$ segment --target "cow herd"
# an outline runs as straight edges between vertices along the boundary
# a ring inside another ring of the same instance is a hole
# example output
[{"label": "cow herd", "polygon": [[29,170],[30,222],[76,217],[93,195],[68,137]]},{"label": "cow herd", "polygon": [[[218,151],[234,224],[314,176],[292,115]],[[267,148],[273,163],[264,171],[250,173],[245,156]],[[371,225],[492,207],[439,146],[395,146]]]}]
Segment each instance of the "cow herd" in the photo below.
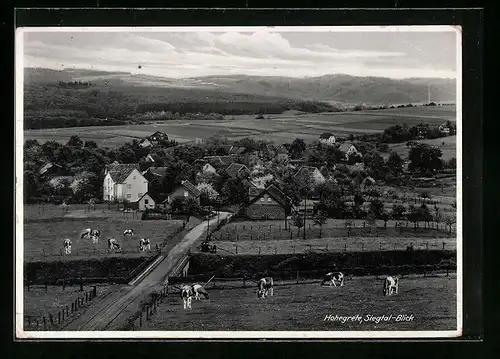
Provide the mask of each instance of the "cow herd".
[{"label": "cow herd", "polygon": [[[203,286],[196,284],[191,285],[186,285],[182,287],[180,292],[183,303],[183,309],[191,309],[192,297],[196,300],[200,300],[202,294],[206,299],[210,299],[208,293]],[[257,298],[264,298],[274,295],[274,281],[272,277],[262,277],[257,283]],[[337,287],[337,286],[344,287],[344,274],[341,272],[328,272],[323,278],[320,285],[322,286],[327,285]],[[388,276],[383,281],[383,296],[389,296],[394,294],[398,294],[399,284],[399,278],[390,276]]]},{"label": "cow herd", "polygon": [[[88,228],[83,230],[80,234],[80,239],[87,239],[91,240],[93,244],[98,244],[101,236],[101,230]],[[151,241],[149,237],[144,238],[140,238],[138,248],[140,252],[151,251]],[[112,237],[108,237],[107,242],[108,250],[112,251],[121,249],[121,246],[117,239]],[[70,238],[64,238],[63,241],[63,246],[64,254],[71,254],[72,246],[72,242]],[[123,233],[123,237],[130,236],[134,236],[135,234],[133,229],[126,229]]]}]

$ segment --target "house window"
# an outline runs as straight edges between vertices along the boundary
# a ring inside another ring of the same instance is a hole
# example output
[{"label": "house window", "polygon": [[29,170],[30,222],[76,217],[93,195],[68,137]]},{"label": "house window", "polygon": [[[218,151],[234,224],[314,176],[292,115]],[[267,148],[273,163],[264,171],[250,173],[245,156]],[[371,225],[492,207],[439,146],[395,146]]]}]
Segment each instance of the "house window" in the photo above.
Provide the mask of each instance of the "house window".
[{"label": "house window", "polygon": [[133,176],[133,180],[136,180],[136,176]]},{"label": "house window", "polygon": [[127,184],[127,189],[131,189],[131,184]]},{"label": "house window", "polygon": [[149,200],[147,199],[144,200],[145,205],[149,204]]},{"label": "house window", "polygon": [[184,197],[188,197],[188,191],[184,191]]},{"label": "house window", "polygon": [[131,198],[131,194],[127,194],[127,199],[130,199]]},{"label": "house window", "polygon": [[269,196],[267,200],[269,202],[271,202],[271,198]]},{"label": "house window", "polygon": [[262,196],[261,201],[262,202],[264,202],[264,198]]}]

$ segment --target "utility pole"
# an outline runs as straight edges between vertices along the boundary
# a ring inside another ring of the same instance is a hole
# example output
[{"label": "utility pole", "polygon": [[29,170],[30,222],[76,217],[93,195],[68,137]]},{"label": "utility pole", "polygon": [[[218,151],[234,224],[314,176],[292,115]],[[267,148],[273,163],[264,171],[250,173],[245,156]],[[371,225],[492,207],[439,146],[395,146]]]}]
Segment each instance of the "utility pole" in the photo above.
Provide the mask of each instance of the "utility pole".
[{"label": "utility pole", "polygon": [[304,217],[303,234],[303,239],[306,239],[306,218],[307,202],[307,195],[305,196],[304,205]]}]

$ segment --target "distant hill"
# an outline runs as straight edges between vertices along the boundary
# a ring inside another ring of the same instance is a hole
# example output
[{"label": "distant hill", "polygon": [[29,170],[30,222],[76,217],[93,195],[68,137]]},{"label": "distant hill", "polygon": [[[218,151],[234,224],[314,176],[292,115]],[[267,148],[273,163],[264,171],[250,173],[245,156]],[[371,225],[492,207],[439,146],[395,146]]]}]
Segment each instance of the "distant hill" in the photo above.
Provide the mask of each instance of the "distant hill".
[{"label": "distant hill", "polygon": [[90,81],[97,86],[104,85],[113,87],[117,91],[122,87],[156,87],[174,89],[202,90],[203,94],[216,91],[218,99],[227,95],[228,99],[233,98],[235,94],[252,95],[251,97],[317,101],[336,103],[384,105],[412,103],[426,103],[428,99],[428,83],[431,89],[431,100],[435,102],[454,102],[456,94],[455,80],[439,79],[411,79],[399,80],[377,77],[357,77],[346,75],[329,75],[305,78],[250,76],[242,75],[220,76],[212,76],[178,79],[167,78],[144,75],[134,75],[124,72],[110,72],[78,69],[56,70],[33,68],[25,68],[25,84],[48,84],[60,81]]}]

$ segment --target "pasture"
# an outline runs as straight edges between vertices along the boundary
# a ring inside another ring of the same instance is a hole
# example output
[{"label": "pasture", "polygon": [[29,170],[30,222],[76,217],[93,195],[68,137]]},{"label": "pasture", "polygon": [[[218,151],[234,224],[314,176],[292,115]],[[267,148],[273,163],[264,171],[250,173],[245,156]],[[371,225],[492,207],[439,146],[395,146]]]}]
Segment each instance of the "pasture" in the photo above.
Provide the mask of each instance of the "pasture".
[{"label": "pasture", "polygon": [[[398,294],[386,297],[382,295],[382,280],[375,277],[357,277],[346,279],[344,287],[320,287],[319,282],[295,284],[291,281],[275,281],[274,296],[263,299],[257,298],[255,285],[245,288],[224,283],[224,287],[207,288],[210,296],[209,300],[192,301],[192,310],[183,310],[182,301],[177,292],[164,299],[156,313],[147,320],[143,319],[141,328],[136,326],[135,330],[178,331],[221,331],[226,330],[270,331],[283,330],[296,331],[300,330],[311,331],[440,330],[456,330],[457,303],[456,274],[449,277],[406,277],[401,280]],[[361,316],[363,320],[345,322],[325,320],[328,315],[337,316]],[[369,316],[377,317],[393,315],[391,320],[379,322],[368,320]],[[395,321],[398,315],[414,316],[411,321]]]},{"label": "pasture", "polygon": [[218,255],[259,255],[305,253],[309,251],[316,252],[356,252],[365,251],[404,250],[412,243],[415,250],[456,250],[456,238],[425,238],[413,237],[407,236],[394,238],[384,237],[335,237],[311,238],[304,240],[300,238],[292,239],[275,239],[274,237],[264,240],[229,240],[215,241]]},{"label": "pasture", "polygon": [[233,140],[249,137],[269,140],[279,143],[291,142],[298,137],[308,142],[317,140],[320,133],[328,131],[341,136],[345,136],[349,134],[380,133],[387,127],[397,123],[413,125],[423,122],[432,125],[439,125],[449,119],[454,120],[456,116],[455,106],[435,107],[423,107],[347,112],[322,113],[314,114],[296,114],[270,115],[263,119],[257,120],[254,115],[226,116],[226,120],[187,120],[157,121],[144,124],[120,126],[100,126],[34,130],[24,130],[25,139],[35,139],[42,143],[50,140],[66,143],[72,135],[78,135],[84,140],[94,140],[99,146],[118,147],[124,143],[145,137],[156,131],[166,132],[170,138],[182,143],[192,141],[197,138],[206,138],[216,135],[223,136]]},{"label": "pasture", "polygon": [[[442,154],[441,159],[448,161],[452,158],[458,158],[457,153],[457,149],[456,136],[441,137],[443,138],[431,139],[420,140],[417,142],[426,144],[437,147],[441,150]],[[396,152],[404,159],[408,159],[409,150],[404,143],[399,143],[397,144],[390,144],[389,146],[390,150]],[[388,154],[384,154],[383,158],[384,157],[388,157]]]},{"label": "pasture", "polygon": [[[62,259],[66,260],[79,259],[105,255],[109,255],[107,247],[107,238],[114,237],[122,246],[121,250],[117,251],[117,255],[137,256],[150,255],[150,253],[138,251],[139,238],[147,237],[151,238],[151,248],[154,252],[155,244],[162,244],[165,239],[182,228],[182,220],[165,220],[143,221],[135,217],[133,213],[124,213],[117,211],[106,211],[98,210],[87,213],[85,209],[79,209],[77,205],[64,215],[59,207],[46,205],[44,211],[40,211],[38,206],[25,206],[24,239],[24,257],[27,262],[36,259]],[[90,239],[80,238],[80,234],[85,228],[99,229],[102,234],[98,244],[93,244]],[[62,244],[63,238],[70,238],[72,242],[72,253],[68,255],[62,255],[63,248]],[[135,235],[124,237],[123,231],[130,228],[134,229]]]}]

